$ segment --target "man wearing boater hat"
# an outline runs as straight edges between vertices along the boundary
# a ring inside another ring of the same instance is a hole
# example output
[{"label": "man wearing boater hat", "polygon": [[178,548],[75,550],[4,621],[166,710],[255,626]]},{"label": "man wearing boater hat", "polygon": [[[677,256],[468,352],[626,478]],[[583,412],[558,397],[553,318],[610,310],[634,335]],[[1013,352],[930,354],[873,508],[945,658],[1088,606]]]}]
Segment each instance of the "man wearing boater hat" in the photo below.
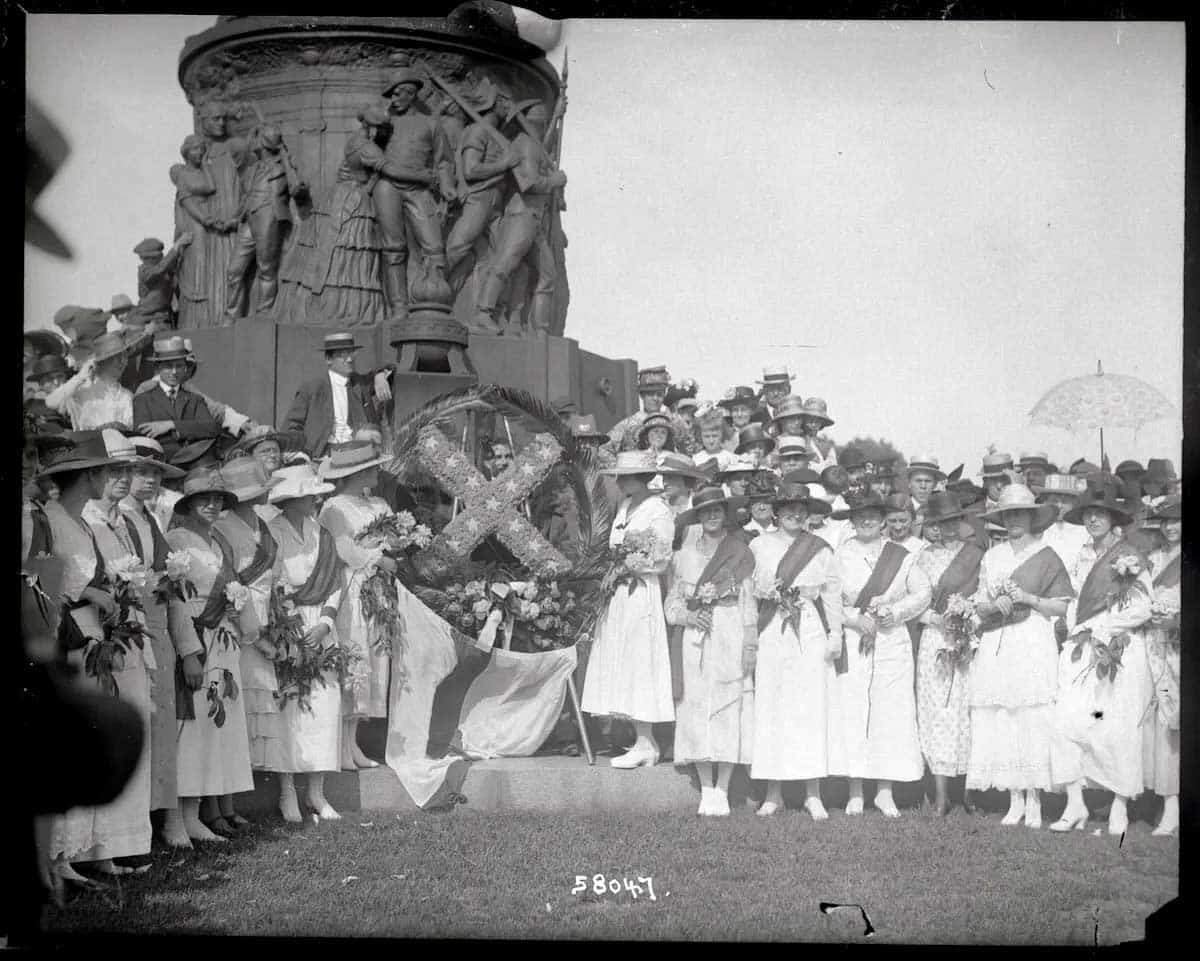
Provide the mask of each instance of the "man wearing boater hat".
[{"label": "man wearing boater hat", "polygon": [[663,406],[670,383],[670,376],[665,366],[657,366],[638,371],[638,391],[644,408],[626,417],[611,428],[609,441],[605,446],[614,458],[619,451],[636,449],[638,432],[645,419],[652,414],[665,414],[670,418],[677,452],[691,455],[696,452],[697,447],[692,433],[679,416],[665,412]]},{"label": "man wearing boater hat", "polygon": [[779,407],[790,394],[792,388],[790,375],[786,366],[768,366],[763,369],[762,380],[757,381],[761,389],[761,397],[770,419],[774,420],[779,414]]},{"label": "man wearing boater hat", "polygon": [[303,433],[305,451],[314,461],[325,455],[330,446],[350,442],[356,429],[379,424],[368,392],[372,377],[354,371],[356,350],[362,349],[351,332],[337,332],[325,336],[322,342],[328,373],[300,386],[284,421],[283,430]]},{"label": "man wearing boater hat", "polygon": [[202,397],[184,386],[188,365],[188,351],[181,336],[155,341],[153,360],[157,372],[158,388],[138,392],[133,399],[133,424],[143,433],[158,440],[169,462],[184,444],[203,439],[218,437],[222,429]]}]

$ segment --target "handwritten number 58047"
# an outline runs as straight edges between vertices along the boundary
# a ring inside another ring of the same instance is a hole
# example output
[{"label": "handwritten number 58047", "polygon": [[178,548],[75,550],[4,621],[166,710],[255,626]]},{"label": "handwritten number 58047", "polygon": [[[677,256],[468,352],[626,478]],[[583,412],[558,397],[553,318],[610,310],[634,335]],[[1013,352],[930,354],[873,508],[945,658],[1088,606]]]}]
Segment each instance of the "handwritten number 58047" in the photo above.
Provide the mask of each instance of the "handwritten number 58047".
[{"label": "handwritten number 58047", "polygon": [[619,879],[615,878],[609,879],[603,874],[598,873],[590,877],[576,874],[571,893],[577,895],[585,893],[590,889],[594,895],[619,894],[623,891],[630,893],[635,901],[645,892],[651,901],[657,900],[653,887],[653,877],[639,876],[634,882],[627,878]]}]

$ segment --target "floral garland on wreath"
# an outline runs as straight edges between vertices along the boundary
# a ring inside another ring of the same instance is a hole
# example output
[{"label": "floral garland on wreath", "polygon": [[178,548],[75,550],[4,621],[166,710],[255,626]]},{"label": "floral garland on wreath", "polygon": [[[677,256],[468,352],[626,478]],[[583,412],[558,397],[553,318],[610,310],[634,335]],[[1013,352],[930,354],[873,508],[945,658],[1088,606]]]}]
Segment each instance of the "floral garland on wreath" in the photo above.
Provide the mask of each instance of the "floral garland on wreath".
[{"label": "floral garland on wreath", "polygon": [[470,637],[477,638],[491,625],[491,632],[505,631],[513,634],[521,644],[535,650],[558,649],[572,645],[586,614],[574,590],[563,590],[556,580],[543,578],[522,581],[501,571],[485,571],[479,577],[466,581],[454,581],[428,597],[433,608],[442,618]]},{"label": "floral garland on wreath", "polygon": [[325,646],[308,640],[309,632],[290,595],[293,587],[285,581],[276,583],[271,595],[267,637],[275,652],[274,663],[278,688],[274,693],[275,699],[285,704],[290,700],[295,700],[301,710],[311,713],[311,694],[315,685],[328,686],[327,673],[334,673],[340,686],[348,675],[350,667],[362,657],[356,652],[350,651],[337,644]]},{"label": "floral garland on wreath", "polygon": [[85,673],[96,678],[102,692],[115,697],[121,692],[113,674],[124,670],[126,657],[136,648],[141,653],[152,636],[145,630],[143,605],[139,593],[148,582],[149,572],[135,556],[109,563],[101,588],[112,595],[116,609],[102,619],[103,638],[90,643],[85,654],[84,665]]},{"label": "floral garland on wreath", "polygon": [[[405,624],[398,610],[399,597],[395,579],[387,572],[376,567],[364,580],[358,594],[362,617],[377,628],[376,636],[372,644],[372,651],[378,656],[390,656],[396,645],[403,644]],[[428,546],[432,538],[429,528],[417,522],[411,513],[404,511],[397,514],[386,513],[370,521],[355,536],[355,542],[369,548],[383,547],[385,555],[396,559]]]}]

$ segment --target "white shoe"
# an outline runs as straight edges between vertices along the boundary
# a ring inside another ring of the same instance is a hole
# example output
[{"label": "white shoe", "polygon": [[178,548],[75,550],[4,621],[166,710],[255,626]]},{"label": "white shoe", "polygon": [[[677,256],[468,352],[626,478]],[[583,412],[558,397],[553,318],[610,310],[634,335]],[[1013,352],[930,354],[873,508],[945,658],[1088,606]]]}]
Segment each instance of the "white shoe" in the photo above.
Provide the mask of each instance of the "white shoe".
[{"label": "white shoe", "polygon": [[1040,799],[1035,797],[1031,797],[1026,800],[1024,811],[1025,824],[1028,828],[1035,829],[1040,829],[1042,826],[1042,821]]},{"label": "white shoe", "polygon": [[1154,828],[1150,835],[1155,836],[1178,836],[1179,824],[1177,820],[1173,823],[1170,823],[1164,818],[1160,824]]},{"label": "white shoe", "polygon": [[845,809],[845,815],[852,816],[862,815],[864,808],[864,802],[861,796],[851,797],[847,803]]},{"label": "white shoe", "polygon": [[783,805],[779,802],[771,800],[766,800],[756,811],[757,816],[762,817],[769,817],[775,815],[782,809]]},{"label": "white shoe", "polygon": [[727,793],[715,787],[711,790],[709,814],[716,817],[728,817],[730,814],[730,810]]},{"label": "white shoe", "polygon": [[885,817],[896,819],[901,816],[899,811],[895,805],[894,800],[890,792],[885,793],[881,792],[876,795],[874,801],[874,805]]},{"label": "white shoe", "polygon": [[828,820],[829,816],[828,813],[819,797],[810,796],[804,801],[804,806],[814,821],[821,821]]},{"label": "white shoe", "polygon": [[1014,826],[1020,824],[1024,817],[1025,813],[1025,809],[1023,804],[1019,803],[1011,805],[1009,810],[1002,819],[1001,824],[1005,826]]},{"label": "white shoe", "polygon": [[1124,834],[1128,831],[1129,824],[1127,812],[1124,805],[1119,807],[1114,803],[1109,815],[1108,826],[1108,834],[1115,836],[1119,836]]},{"label": "white shoe", "polygon": [[712,796],[713,788],[710,786],[701,786],[701,797],[697,813],[700,816],[707,816],[711,814]]},{"label": "white shoe", "polygon": [[658,763],[659,755],[657,749],[650,747],[639,748],[635,745],[631,750],[622,755],[612,758],[610,762],[611,767],[619,769],[632,769],[642,766],[652,766]]},{"label": "white shoe", "polygon": [[1078,810],[1071,810],[1068,806],[1060,819],[1050,825],[1049,830],[1058,833],[1067,832],[1073,829],[1081,831],[1085,830],[1089,815],[1089,811],[1085,808]]}]

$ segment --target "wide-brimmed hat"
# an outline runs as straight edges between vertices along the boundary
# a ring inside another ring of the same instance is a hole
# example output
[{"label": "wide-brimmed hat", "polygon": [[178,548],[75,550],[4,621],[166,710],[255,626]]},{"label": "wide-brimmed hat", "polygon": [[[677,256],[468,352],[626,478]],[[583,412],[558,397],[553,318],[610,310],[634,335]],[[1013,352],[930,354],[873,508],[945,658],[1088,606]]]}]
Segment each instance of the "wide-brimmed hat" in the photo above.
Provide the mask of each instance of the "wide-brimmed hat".
[{"label": "wide-brimmed hat", "polygon": [[187,360],[190,350],[184,338],[180,336],[172,336],[154,341],[151,359],[154,364],[178,360]]},{"label": "wide-brimmed hat", "polygon": [[695,397],[689,396],[684,396],[675,401],[673,409],[677,412],[686,408],[696,410],[699,406],[699,402]]},{"label": "wide-brimmed hat", "polygon": [[783,474],[780,481],[784,483],[803,484],[821,484],[821,474],[807,467],[790,470]]},{"label": "wide-brimmed hat", "polygon": [[771,419],[771,423],[775,424],[783,419],[791,417],[802,416],[806,414],[805,403],[802,398],[793,395],[789,395],[782,400]]},{"label": "wide-brimmed hat", "polygon": [[188,471],[208,455],[216,442],[216,438],[202,438],[181,446],[167,458],[170,463]]},{"label": "wide-brimmed hat", "polygon": [[804,400],[803,404],[802,415],[820,420],[823,426],[827,427],[836,422],[828,416],[827,402],[822,398],[818,397],[810,397]]},{"label": "wide-brimmed hat", "polygon": [[164,251],[164,242],[157,238],[149,237],[144,239],[133,248],[132,252],[139,256],[149,256],[157,254],[162,254]]},{"label": "wide-brimmed hat", "polygon": [[591,414],[571,416],[568,420],[568,427],[575,438],[586,438],[595,439],[601,443],[607,443],[610,439],[608,435],[598,430],[595,416]]},{"label": "wide-brimmed hat", "polygon": [[599,473],[612,476],[621,476],[645,474],[653,475],[658,473],[658,460],[655,452],[650,450],[619,451],[615,461],[612,465],[598,469]]},{"label": "wide-brimmed hat", "polygon": [[381,94],[387,98],[397,86],[407,83],[416,85],[418,92],[426,85],[426,81],[420,72],[410,68],[400,68],[390,73],[387,81],[387,85]]},{"label": "wide-brimmed hat", "polygon": [[331,493],[336,489],[334,485],[320,479],[315,468],[308,462],[280,468],[273,476],[278,483],[270,492],[268,500],[273,504],[292,499],[308,496],[318,496]]},{"label": "wide-brimmed hat", "polygon": [[773,472],[764,469],[756,472],[748,481],[745,496],[750,503],[764,500],[773,501],[781,482],[779,477]]},{"label": "wide-brimmed hat", "polygon": [[237,498],[226,486],[224,478],[219,470],[209,467],[198,467],[188,472],[183,482],[182,495],[173,506],[173,513],[181,515],[187,514],[192,502],[197,496],[209,494],[220,494],[224,502],[221,510],[229,510],[237,505]]},{"label": "wide-brimmed hat", "polygon": [[1148,460],[1145,474],[1140,479],[1143,491],[1148,494],[1156,494],[1165,484],[1178,481],[1173,463],[1168,459],[1152,458]]},{"label": "wide-brimmed hat", "polygon": [[1145,469],[1137,460],[1125,460],[1118,464],[1114,470],[1114,474],[1119,476],[1126,473],[1133,473],[1139,475],[1145,474]]},{"label": "wide-brimmed hat", "polygon": [[659,475],[671,475],[689,477],[698,480],[708,480],[708,475],[697,468],[695,464],[690,457],[669,451],[663,451],[658,454],[657,468]]},{"label": "wide-brimmed hat", "polygon": [[38,356],[51,356],[56,355],[64,358],[67,354],[69,345],[63,336],[54,331],[46,329],[37,329],[23,331],[23,340],[29,342]]},{"label": "wide-brimmed hat", "polygon": [[776,386],[786,386],[790,384],[792,378],[786,366],[765,366],[763,369],[763,376],[761,380],[757,380],[756,383],[763,387]]},{"label": "wide-brimmed hat", "polygon": [[57,310],[53,318],[53,323],[60,328],[73,344],[80,345],[88,343],[105,332],[109,315],[101,309],[71,305],[67,305]]},{"label": "wide-brimmed hat", "polygon": [[354,334],[349,332],[336,332],[323,336],[322,351],[326,353],[351,349],[355,350],[364,349],[363,345],[356,344]]},{"label": "wide-brimmed hat", "polygon": [[802,505],[808,513],[826,515],[831,514],[831,506],[823,500],[814,497],[807,483],[789,482],[785,480],[780,485],[772,501],[773,506],[777,507],[789,503],[797,503]]},{"label": "wide-brimmed hat", "polygon": [[957,492],[944,491],[946,492],[932,492],[924,507],[923,523],[939,523],[964,516],[965,512],[961,497]]},{"label": "wide-brimmed hat", "polygon": [[354,474],[382,464],[385,459],[377,445],[368,441],[352,441],[333,448],[328,456],[321,461],[317,469],[319,478],[323,480],[331,480],[350,476]]},{"label": "wide-brimmed hat", "polygon": [[115,357],[139,351],[150,338],[150,334],[144,332],[128,330],[113,330],[101,334],[87,345],[86,354],[99,363]]},{"label": "wide-brimmed hat", "polygon": [[1082,516],[1085,510],[1092,508],[1103,509],[1109,513],[1114,526],[1128,526],[1134,521],[1134,514],[1128,510],[1127,506],[1118,499],[1112,486],[1105,484],[1089,484],[1072,508],[1063,515],[1062,520],[1068,523],[1079,525],[1083,523]]},{"label": "wide-brimmed hat", "polygon": [[752,474],[757,472],[760,468],[754,462],[738,457],[718,472],[718,478],[723,480],[733,475],[748,473]]},{"label": "wide-brimmed hat", "polygon": [[251,457],[240,457],[226,463],[219,469],[226,486],[236,497],[239,502],[250,501],[267,493],[279,484],[279,479],[267,474],[266,470],[258,459]]},{"label": "wide-brimmed hat", "polygon": [[164,449],[157,440],[137,434],[132,434],[128,436],[139,456],[139,464],[155,467],[160,470],[164,479],[178,479],[185,476],[186,471],[166,462]]},{"label": "wide-brimmed hat", "polygon": [[1039,466],[1043,468],[1048,468],[1049,464],[1048,456],[1043,452],[1022,452],[1018,461],[1018,467],[1023,470],[1031,466]]},{"label": "wide-brimmed hat", "polygon": [[718,405],[728,410],[735,405],[746,406],[753,409],[757,406],[758,400],[756,391],[748,386],[740,385],[728,389],[722,399],[717,401]]},{"label": "wide-brimmed hat", "polygon": [[656,427],[667,429],[669,436],[673,441],[675,434],[675,429],[670,417],[665,414],[656,414],[649,414],[639,427],[636,435],[639,442],[642,442],[646,437],[649,430]]},{"label": "wide-brimmed hat", "polygon": [[1045,495],[1051,494],[1078,497],[1083,493],[1087,486],[1087,482],[1082,478],[1067,474],[1047,474],[1042,484],[1032,488],[1037,496],[1039,503],[1044,502],[1040,499]]},{"label": "wide-brimmed hat", "polygon": [[1034,531],[1043,528],[1055,519],[1058,510],[1052,505],[1038,502],[1034,493],[1027,487],[1021,484],[1011,484],[1003,489],[997,499],[995,508],[980,515],[981,519],[1002,525],[1002,516],[1005,511],[1016,510],[1027,510],[1035,515],[1031,527]]},{"label": "wide-brimmed hat", "polygon": [[947,480],[947,476],[940,468],[937,458],[927,454],[922,454],[911,459],[907,466],[907,475],[910,479],[914,474],[923,472],[931,474],[938,480],[943,481]]},{"label": "wide-brimmed hat", "polygon": [[884,506],[887,513],[902,511],[915,515],[911,497],[909,494],[901,492],[887,494],[883,499]]},{"label": "wide-brimmed hat", "polygon": [[847,470],[867,467],[867,462],[865,456],[862,451],[854,447],[845,447],[837,455],[838,464]]},{"label": "wide-brimmed hat", "polygon": [[1180,495],[1169,495],[1152,508],[1148,519],[1157,520],[1180,520],[1182,516],[1182,499]]},{"label": "wide-brimmed hat", "polygon": [[64,357],[56,354],[49,354],[38,358],[34,363],[26,379],[33,381],[39,381],[54,375],[70,376],[72,372],[66,362]]},{"label": "wide-brimmed hat", "polygon": [[767,454],[776,448],[776,443],[773,437],[767,434],[762,425],[752,423],[741,429],[738,436],[738,442],[735,453],[740,455],[749,449],[752,444],[767,444]]},{"label": "wide-brimmed hat", "polygon": [[837,520],[851,519],[855,514],[870,510],[873,510],[885,515],[888,511],[887,501],[874,492],[869,492],[861,496],[851,499],[844,510],[834,511],[831,516]]},{"label": "wide-brimmed hat", "polygon": [[274,441],[279,445],[281,453],[302,447],[304,442],[303,436],[297,432],[277,430],[269,425],[256,425],[244,434],[229,449],[225,454],[224,460],[229,461],[242,455],[252,453],[255,447],[265,442]]},{"label": "wide-brimmed hat", "polygon": [[37,476],[47,476],[68,471],[81,470],[112,465],[135,465],[139,460],[136,449],[127,437],[118,430],[108,428],[99,430],[75,431],[65,436],[72,442],[70,446],[59,447],[49,455]]},{"label": "wide-brimmed hat", "polygon": [[803,457],[809,460],[814,459],[816,455],[809,447],[806,438],[790,435],[781,435],[776,438],[776,450],[780,458],[787,457]]},{"label": "wide-brimmed hat", "polygon": [[683,526],[699,523],[699,515],[704,509],[714,506],[722,506],[728,515],[731,509],[735,510],[744,507],[748,502],[748,498],[740,496],[733,496],[727,495],[721,486],[707,486],[693,493],[690,508],[680,513],[676,519],[676,523]]},{"label": "wide-brimmed hat", "polygon": [[115,315],[133,310],[135,304],[126,294],[120,293],[112,296],[109,311],[110,314]]},{"label": "wide-brimmed hat", "polygon": [[637,376],[637,388],[639,393],[648,392],[661,392],[665,394],[670,385],[670,376],[665,366],[657,366],[639,370]]},{"label": "wide-brimmed hat", "polygon": [[1011,454],[1005,453],[991,453],[984,456],[980,475],[982,480],[997,479],[1009,476],[1008,472],[1014,471],[1014,463]]}]

